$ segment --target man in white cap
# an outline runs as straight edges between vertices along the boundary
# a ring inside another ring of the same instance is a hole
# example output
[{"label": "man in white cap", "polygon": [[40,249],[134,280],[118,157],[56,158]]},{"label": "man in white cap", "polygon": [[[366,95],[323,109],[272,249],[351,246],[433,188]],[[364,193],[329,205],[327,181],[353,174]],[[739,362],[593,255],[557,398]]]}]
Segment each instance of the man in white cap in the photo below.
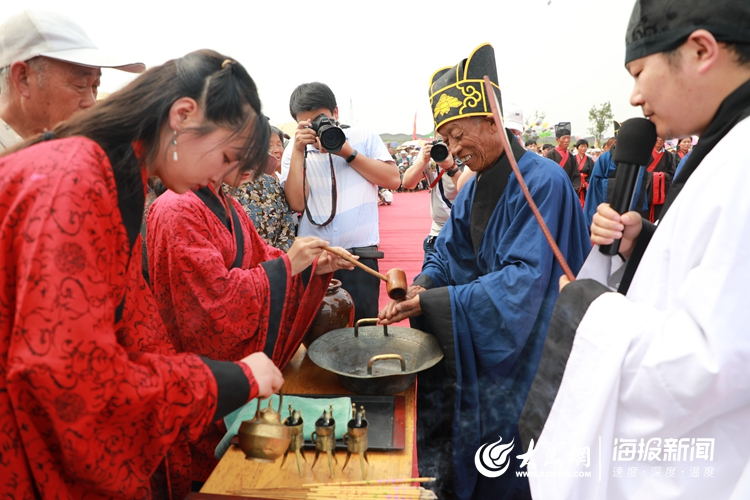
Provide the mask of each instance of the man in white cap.
[{"label": "man in white cap", "polygon": [[503,121],[505,125],[518,140],[521,145],[524,145],[522,137],[524,129],[524,119],[522,110],[516,103],[511,103],[507,106],[507,110],[503,117]]},{"label": "man in white cap", "polygon": [[102,67],[109,67],[135,73],[142,72],[146,67],[141,63],[124,63],[114,60],[99,50],[81,28],[69,19],[54,13],[31,11],[25,11],[6,20],[0,27],[0,152],[25,139],[50,129],[73,114],[76,110],[90,107],[95,103]]}]

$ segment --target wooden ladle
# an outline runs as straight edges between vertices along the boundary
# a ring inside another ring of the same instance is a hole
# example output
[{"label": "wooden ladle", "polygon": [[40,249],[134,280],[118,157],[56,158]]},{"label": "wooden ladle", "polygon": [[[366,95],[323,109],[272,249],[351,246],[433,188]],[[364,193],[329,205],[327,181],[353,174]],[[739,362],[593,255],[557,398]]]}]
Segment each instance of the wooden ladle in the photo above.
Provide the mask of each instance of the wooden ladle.
[{"label": "wooden ladle", "polygon": [[406,296],[407,285],[405,272],[401,269],[395,268],[388,270],[385,275],[378,272],[370,268],[351,256],[346,252],[335,248],[326,246],[322,248],[326,251],[344,259],[358,267],[364,271],[386,282],[386,290],[389,297],[395,300],[403,300]]}]

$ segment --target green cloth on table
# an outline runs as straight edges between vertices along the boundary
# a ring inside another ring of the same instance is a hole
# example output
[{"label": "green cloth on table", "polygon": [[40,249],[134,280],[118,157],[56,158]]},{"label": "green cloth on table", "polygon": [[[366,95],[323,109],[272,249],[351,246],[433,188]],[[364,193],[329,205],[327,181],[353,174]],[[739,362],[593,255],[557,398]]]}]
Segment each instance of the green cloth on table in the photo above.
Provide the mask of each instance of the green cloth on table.
[{"label": "green cloth on table", "polygon": [[[292,405],[293,409],[300,411],[303,419],[303,435],[306,440],[310,440],[312,433],[315,429],[315,423],[322,415],[323,411],[328,409],[332,404],[334,417],[336,424],[336,439],[342,439],[346,431],[348,422],[351,418],[351,397],[317,398],[284,395],[281,416],[282,423],[289,415],[288,406]],[[220,459],[229,447],[232,438],[238,433],[242,421],[253,419],[257,408],[257,399],[253,399],[233,412],[224,417],[224,423],[228,430],[215,449],[215,456]],[[272,395],[270,399],[272,409],[278,410],[279,395]],[[261,401],[261,408],[267,407],[269,403],[268,399]]]}]

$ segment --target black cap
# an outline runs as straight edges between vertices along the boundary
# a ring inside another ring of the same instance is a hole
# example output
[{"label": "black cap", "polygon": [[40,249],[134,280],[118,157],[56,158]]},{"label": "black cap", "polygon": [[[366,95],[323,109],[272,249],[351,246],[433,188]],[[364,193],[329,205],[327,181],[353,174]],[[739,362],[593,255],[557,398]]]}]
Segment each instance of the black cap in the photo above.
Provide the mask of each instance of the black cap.
[{"label": "black cap", "polygon": [[626,49],[625,64],[637,59],[656,53],[674,50],[696,29],[705,29],[713,34],[717,41],[733,43],[750,43],[750,0],[637,0],[634,6],[626,34]]},{"label": "black cap", "polygon": [[429,96],[436,130],[444,124],[457,119],[474,116],[492,116],[492,111],[485,92],[483,76],[489,77],[501,108],[499,111],[502,113],[502,103],[493,46],[486,43],[476,48],[467,58],[462,60],[454,66],[439,69],[432,76],[430,80]]},{"label": "black cap", "polygon": [[556,139],[566,135],[571,135],[571,122],[562,122],[555,124],[555,133]]}]

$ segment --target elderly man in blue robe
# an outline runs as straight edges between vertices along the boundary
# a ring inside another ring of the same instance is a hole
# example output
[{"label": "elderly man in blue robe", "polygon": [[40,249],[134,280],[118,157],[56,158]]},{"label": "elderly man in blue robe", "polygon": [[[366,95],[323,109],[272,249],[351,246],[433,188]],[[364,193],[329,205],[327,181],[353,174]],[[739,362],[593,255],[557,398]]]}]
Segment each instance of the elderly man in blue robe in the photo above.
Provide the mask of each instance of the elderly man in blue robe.
[{"label": "elderly man in blue robe", "polygon": [[[522,448],[511,449],[516,440],[518,419],[539,360],[550,315],[558,293],[558,280],[562,272],[513,174],[483,88],[482,76],[490,76],[499,102],[500,96],[493,48],[485,43],[456,65],[438,70],[432,77],[429,93],[437,131],[445,140],[452,155],[478,174],[458,194],[450,218],[436,240],[435,253],[427,257],[421,273],[409,288],[406,300],[390,302],[380,313],[380,323],[388,324],[410,317],[413,325],[437,336],[445,355],[444,361],[420,375],[418,390],[418,455],[421,474],[438,477],[435,487],[441,498],[510,498],[528,495],[528,484],[516,478]],[[553,236],[573,271],[577,272],[591,247],[578,198],[565,172],[555,162],[524,150],[517,141],[509,139],[510,147],[532,195]],[[504,463],[498,463],[496,455],[502,448]]]}]

